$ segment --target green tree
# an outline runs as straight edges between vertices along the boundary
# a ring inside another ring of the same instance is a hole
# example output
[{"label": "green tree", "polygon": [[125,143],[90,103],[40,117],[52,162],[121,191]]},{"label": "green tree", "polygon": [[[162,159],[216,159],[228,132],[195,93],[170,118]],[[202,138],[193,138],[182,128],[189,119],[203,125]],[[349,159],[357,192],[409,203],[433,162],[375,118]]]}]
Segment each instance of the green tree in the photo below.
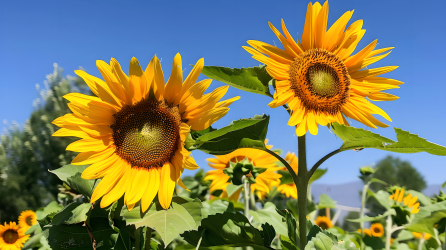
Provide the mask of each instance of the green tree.
[{"label": "green tree", "polygon": [[51,136],[58,128],[50,123],[56,118],[70,112],[63,96],[71,92],[79,92],[84,93],[88,91],[86,84],[78,77],[63,77],[63,70],[55,64],[53,73],[47,76],[44,89],[40,91],[40,97],[33,102],[35,108],[21,130],[18,124],[14,124],[0,137],[0,222],[9,221],[16,221],[20,212],[27,209],[34,210],[56,198],[58,191],[57,186],[60,182],[57,177],[48,172],[70,162],[76,153],[65,151],[66,146],[75,140],[74,138],[56,137]]}]

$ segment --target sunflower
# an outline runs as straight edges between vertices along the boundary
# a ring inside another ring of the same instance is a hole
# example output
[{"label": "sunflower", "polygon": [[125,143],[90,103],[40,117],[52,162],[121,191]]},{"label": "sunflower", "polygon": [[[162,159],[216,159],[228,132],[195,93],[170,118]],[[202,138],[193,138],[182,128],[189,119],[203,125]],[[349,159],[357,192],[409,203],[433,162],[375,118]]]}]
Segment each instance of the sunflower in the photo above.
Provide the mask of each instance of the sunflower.
[{"label": "sunflower", "polygon": [[21,213],[18,219],[19,221],[19,226],[25,230],[25,232],[32,226],[37,223],[37,218],[36,213],[30,210],[26,210]]},{"label": "sunflower", "polygon": [[414,196],[414,197],[410,194],[405,197],[404,196],[405,189],[396,189],[395,193],[389,197],[392,200],[396,201],[398,203],[402,203],[400,202],[404,201],[404,205],[410,207],[408,208],[412,208],[411,213],[414,214],[418,213],[420,209],[419,208],[420,203],[415,201],[417,201],[417,196]]},{"label": "sunflower", "polygon": [[362,20],[355,21],[345,30],[346,26],[354,11],[348,11],[327,30],[328,8],[328,1],[322,6],[318,1],[314,4],[309,3],[302,38],[296,42],[287,29],[283,20],[281,24],[284,35],[269,22],[270,27],[282,44],[284,49],[259,41],[251,40],[247,43],[253,47],[243,46],[255,59],[267,65],[266,70],[275,80],[276,89],[274,95],[274,100],[268,105],[274,109],[287,103],[292,113],[287,125],[296,126],[296,136],[302,136],[309,130],[312,135],[318,134],[318,125],[326,125],[333,122],[349,125],[345,116],[354,119],[372,128],[389,126],[374,118],[371,114],[378,114],[391,121],[390,117],[381,109],[367,100],[380,101],[395,100],[399,97],[379,91],[396,88],[403,82],[378,76],[398,68],[393,66],[370,69],[363,69],[385,57],[391,52],[381,54],[393,48],[386,48],[374,50],[378,40],[374,41],[356,54],[352,54],[365,32]]},{"label": "sunflower", "polygon": [[18,250],[22,248],[24,243],[27,241],[30,236],[25,234],[26,229],[25,231],[23,228],[19,228],[19,226],[14,222],[10,222],[8,225],[5,221],[4,226],[0,224],[0,249],[3,250]]},{"label": "sunflower", "polygon": [[423,236],[424,240],[427,240],[431,238],[431,234],[427,233],[423,233],[413,232],[412,233],[414,236],[415,237],[419,239],[421,239]]},{"label": "sunflower", "polygon": [[315,221],[314,223],[322,229],[324,230],[329,228],[333,227],[333,224],[329,217],[323,216],[318,216]]},{"label": "sunflower", "polygon": [[[250,185],[251,193],[256,193],[261,200],[271,191],[274,186],[279,186],[281,175],[274,172],[282,168],[276,166],[275,162],[278,160],[275,157],[261,150],[249,148],[241,148],[225,155],[219,155],[214,158],[208,158],[207,161],[209,166],[215,169],[207,172],[206,175],[205,180],[211,180],[210,191],[212,193],[217,190],[224,190],[220,198],[228,198],[231,200],[237,200],[240,192],[234,193],[230,198],[226,192],[226,188],[230,183],[228,181],[230,177],[224,173],[223,169],[229,167],[230,162],[238,162],[243,160],[246,158],[256,167],[268,169],[266,171],[258,175],[255,180],[257,182]],[[267,145],[268,150],[272,148],[272,145]],[[266,139],[265,144],[268,143]]]},{"label": "sunflower", "polygon": [[372,236],[377,237],[382,237],[384,234],[384,229],[382,224],[378,223],[373,223],[375,224],[372,224],[370,229],[371,231]]},{"label": "sunflower", "polygon": [[[290,197],[290,196],[294,199],[298,198],[296,185],[293,183],[289,183],[291,184],[282,184],[276,189],[281,193],[286,195],[286,197]],[[285,160],[289,163],[293,170],[297,175],[298,172],[298,160],[295,154],[296,153],[291,153],[289,151],[285,157]],[[285,167],[280,170],[288,171]]]},{"label": "sunflower", "polygon": [[105,208],[124,195],[124,201],[130,211],[140,200],[143,213],[147,210],[156,195],[162,207],[167,209],[170,205],[176,183],[185,188],[180,177],[184,169],[194,169],[198,167],[189,152],[184,147],[184,142],[190,130],[203,130],[222,117],[229,111],[228,106],[240,97],[235,97],[225,101],[217,102],[226,94],[227,86],[221,87],[208,94],[202,95],[212,82],[208,79],[195,83],[204,65],[204,59],[199,59],[183,83],[181,55],[177,54],[173,61],[172,73],[166,84],[159,59],[155,55],[144,72],[136,58],[132,58],[129,68],[129,77],[125,74],[116,60],[112,57],[110,65],[103,61],[97,61],[97,66],[105,81],[79,70],[74,72],[83,78],[92,91],[97,97],[74,93],[63,96],[70,101],[68,105],[73,113],[58,118],[52,123],[62,128],[54,133],[53,136],[74,136],[83,138],[67,146],[67,150],[81,152],[73,159],[72,164],[77,165],[93,164],[82,172],[83,179],[102,179],[96,188],[91,198],[92,204],[102,197],[100,206]]}]

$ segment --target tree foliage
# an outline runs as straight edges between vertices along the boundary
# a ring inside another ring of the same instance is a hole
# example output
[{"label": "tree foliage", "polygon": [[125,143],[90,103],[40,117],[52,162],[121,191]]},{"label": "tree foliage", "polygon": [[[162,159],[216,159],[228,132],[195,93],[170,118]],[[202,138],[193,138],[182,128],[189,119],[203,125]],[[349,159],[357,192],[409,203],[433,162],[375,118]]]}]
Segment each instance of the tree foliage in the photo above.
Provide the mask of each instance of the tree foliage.
[{"label": "tree foliage", "polygon": [[75,140],[74,138],[51,137],[58,128],[50,123],[56,118],[70,112],[63,96],[71,92],[79,92],[84,93],[88,91],[84,82],[78,77],[63,77],[63,70],[55,64],[53,73],[46,76],[45,88],[41,90],[36,86],[41,96],[34,101],[34,109],[22,129],[15,123],[1,135],[0,152],[0,222],[15,220],[21,211],[29,209],[35,210],[56,197],[58,192],[57,184],[62,184],[55,175],[48,172],[48,170],[53,170],[69,163],[76,153],[64,151],[68,144]]}]

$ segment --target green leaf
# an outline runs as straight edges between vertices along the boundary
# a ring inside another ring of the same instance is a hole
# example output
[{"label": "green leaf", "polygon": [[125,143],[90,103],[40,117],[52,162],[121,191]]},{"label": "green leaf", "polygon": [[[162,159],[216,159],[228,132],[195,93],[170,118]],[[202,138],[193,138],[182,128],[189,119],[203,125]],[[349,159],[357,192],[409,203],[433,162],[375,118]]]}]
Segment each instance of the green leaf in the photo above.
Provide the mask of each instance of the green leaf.
[{"label": "green leaf", "polygon": [[227,154],[239,148],[251,148],[264,149],[266,148],[264,143],[268,127],[269,119],[270,117],[266,115],[257,115],[253,118],[250,118],[233,121],[230,125],[225,127],[200,136],[194,140],[192,135],[188,136],[186,140],[185,146],[189,151],[197,149],[209,154],[218,155],[222,155]]},{"label": "green leaf", "polygon": [[249,215],[253,216],[253,225],[257,227],[258,227],[262,224],[268,223],[273,226],[277,234],[282,234],[286,235],[287,233],[287,228],[286,224],[282,220],[282,216],[276,212],[276,207],[272,202],[268,202],[264,204],[264,208],[256,211],[249,211]]},{"label": "green leaf", "polygon": [[309,185],[311,185],[311,183],[317,180],[323,176],[328,170],[329,169],[317,169],[310,178],[309,181]]},{"label": "green leaf", "polygon": [[379,190],[379,191],[375,193],[369,189],[368,188],[367,193],[369,197],[374,197],[384,208],[389,209],[390,209],[392,205],[392,200],[388,197],[390,197],[389,193],[386,192],[382,190]]},{"label": "green leaf", "polygon": [[136,206],[132,211],[122,210],[121,214],[126,221],[127,225],[135,225],[136,228],[143,227],[149,227],[158,232],[164,242],[167,246],[172,240],[185,231],[196,230],[200,224],[201,218],[201,203],[197,198],[196,200],[186,199],[179,197],[174,197],[172,200],[172,205],[169,209],[165,210],[156,202],[141,216],[140,211],[140,207]]},{"label": "green leaf", "polygon": [[70,224],[74,224],[86,221],[87,217],[87,214],[90,210],[92,205],[90,203],[86,203],[74,202],[67,206],[61,211],[53,217],[53,219],[51,223],[53,225]]},{"label": "green leaf", "polygon": [[274,228],[274,227],[267,223],[261,225],[262,231],[261,229],[260,233],[263,239],[263,242],[264,246],[270,246],[273,240],[276,236],[276,232]]},{"label": "green leaf", "polygon": [[243,185],[235,185],[231,183],[232,184],[227,185],[226,190],[226,191],[228,195],[228,197],[229,197],[235,193],[236,192],[242,189],[243,187]]},{"label": "green leaf", "polygon": [[363,239],[364,244],[370,247],[374,250],[380,250],[385,249],[385,245],[382,239],[381,239],[377,237],[371,237],[367,235],[365,235]]},{"label": "green leaf", "polygon": [[204,67],[201,73],[210,78],[227,84],[234,87],[248,92],[271,96],[268,86],[272,78],[266,71],[265,66],[237,69],[239,68],[231,68],[215,66],[204,66]]},{"label": "green leaf", "polygon": [[352,241],[348,240],[345,240],[335,245],[330,249],[335,250],[354,250],[358,249],[354,243]]},{"label": "green leaf", "polygon": [[379,183],[385,185],[387,185],[387,183],[383,181],[376,178],[371,178],[369,182],[370,183]]},{"label": "green leaf", "polygon": [[429,142],[425,139],[398,128],[394,128],[397,135],[396,136],[398,140],[397,142],[366,130],[349,126],[341,125],[337,123],[333,123],[332,126],[334,133],[343,140],[343,144],[340,149],[345,150],[363,148],[371,148],[400,153],[411,153],[426,152],[435,155],[446,155],[446,148],[437,144]]},{"label": "green leaf", "polygon": [[189,244],[196,246],[201,239],[200,247],[230,246],[248,246],[257,247],[261,249],[267,249],[264,245],[262,236],[258,230],[251,225],[246,217],[239,213],[230,213],[226,212],[222,214],[211,215],[201,221],[201,225],[198,229],[198,231],[191,231],[183,233],[182,236]]},{"label": "green leaf", "polygon": [[320,232],[315,236],[317,237],[312,237],[311,241],[308,242],[306,248],[305,246],[305,250],[330,250],[334,245],[331,238],[321,232]]},{"label": "green leaf", "polygon": [[391,210],[387,210],[384,214],[373,217],[365,216],[363,218],[353,219],[348,219],[348,221],[355,222],[367,222],[378,221],[382,219],[387,217],[389,215],[396,215],[396,211],[393,209],[389,209]]},{"label": "green leaf", "polygon": [[280,178],[281,182],[279,183],[284,184],[293,184],[294,182],[290,173],[288,172],[290,171],[284,170],[278,170],[277,173],[283,176]]},{"label": "green leaf", "polygon": [[205,218],[211,215],[220,214],[224,213],[225,212],[230,212],[235,213],[234,208],[234,206],[232,202],[225,200],[217,199],[219,200],[215,200],[207,201],[202,203],[202,214],[203,218]]},{"label": "green leaf", "polygon": [[435,224],[439,223],[443,218],[446,218],[446,201],[436,203],[425,207],[421,207],[419,212],[415,215],[412,221],[406,227],[406,229],[411,231],[418,232],[425,232],[435,236],[434,229]]},{"label": "green leaf", "polygon": [[336,202],[332,200],[329,196],[325,194],[321,194],[319,199],[318,208],[318,209],[329,208],[335,208],[336,206]]},{"label": "green leaf", "polygon": [[36,214],[37,220],[41,220],[43,219],[48,215],[59,211],[64,207],[55,201],[51,201],[46,207],[37,209],[36,212]]},{"label": "green leaf", "polygon": [[90,198],[93,192],[95,184],[97,184],[99,180],[88,180],[81,178],[82,172],[90,165],[75,165],[69,164],[57,169],[50,171],[51,173],[55,174],[64,182],[71,188],[77,192],[89,198]]},{"label": "green leaf", "polygon": [[405,190],[406,194],[411,194],[413,196],[417,196],[417,201],[418,201],[422,204],[426,206],[430,205],[432,204],[431,199],[422,193],[414,190]]},{"label": "green leaf", "polygon": [[290,239],[283,235],[280,235],[281,246],[283,250],[299,250],[299,249]]}]

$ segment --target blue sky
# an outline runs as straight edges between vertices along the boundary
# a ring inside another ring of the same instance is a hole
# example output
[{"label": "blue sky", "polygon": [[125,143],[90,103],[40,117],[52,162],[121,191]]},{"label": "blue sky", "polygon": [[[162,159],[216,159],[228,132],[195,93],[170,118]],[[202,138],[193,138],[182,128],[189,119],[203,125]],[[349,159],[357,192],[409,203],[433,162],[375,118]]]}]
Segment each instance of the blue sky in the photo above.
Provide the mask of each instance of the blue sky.
[{"label": "blue sky", "polygon": [[[307,1],[147,1],[0,1],[0,120],[15,121],[23,125],[33,108],[32,102],[38,95],[35,88],[36,82],[42,86],[46,75],[52,72],[54,63],[65,69],[65,74],[71,75],[81,66],[90,74],[101,76],[94,63],[98,59],[108,61],[114,56],[126,70],[132,56],[137,57],[142,65],[146,65],[155,54],[162,59],[164,73],[169,76],[173,58],[178,51],[181,55],[186,73],[199,58],[204,57],[206,65],[213,65],[233,67],[248,67],[260,64],[241,48],[249,40],[258,40],[273,44],[280,43],[268,26],[268,20],[278,27],[282,17],[292,35],[301,34],[304,24]],[[400,96],[399,100],[376,104],[388,113],[393,120],[391,127],[372,131],[394,139],[393,126],[404,129],[442,145],[446,145],[446,134],[444,130],[446,115],[444,96],[446,92],[446,81],[445,58],[446,30],[445,1],[433,1],[428,4],[421,1],[373,1],[331,0],[328,21],[330,25],[346,11],[356,9],[350,22],[360,19],[364,19],[364,27],[367,31],[357,48],[361,48],[378,38],[377,48],[394,47],[393,53],[373,66],[399,65],[398,69],[384,76],[406,82],[401,88],[387,92]],[[297,140],[292,127],[287,126],[287,114],[282,108],[272,109],[267,106],[270,98],[230,88],[226,97],[241,95],[241,99],[234,104],[228,115],[216,123],[214,127],[223,127],[233,120],[264,113],[271,115],[268,137],[271,144],[286,151],[297,151]],[[332,157],[321,167],[330,169],[320,182],[333,184],[357,181],[358,167],[373,164],[390,153],[371,149],[358,152],[349,151]],[[446,158],[425,153],[394,155],[411,162],[425,177],[429,184],[439,184],[446,181]],[[320,158],[340,146],[342,141],[323,127],[317,136],[307,135],[308,162],[311,166]],[[200,152],[193,152],[198,164],[208,170],[205,160],[209,156]],[[210,90],[223,85],[215,80],[211,85]],[[359,123],[353,122],[354,126],[362,127]]]}]

